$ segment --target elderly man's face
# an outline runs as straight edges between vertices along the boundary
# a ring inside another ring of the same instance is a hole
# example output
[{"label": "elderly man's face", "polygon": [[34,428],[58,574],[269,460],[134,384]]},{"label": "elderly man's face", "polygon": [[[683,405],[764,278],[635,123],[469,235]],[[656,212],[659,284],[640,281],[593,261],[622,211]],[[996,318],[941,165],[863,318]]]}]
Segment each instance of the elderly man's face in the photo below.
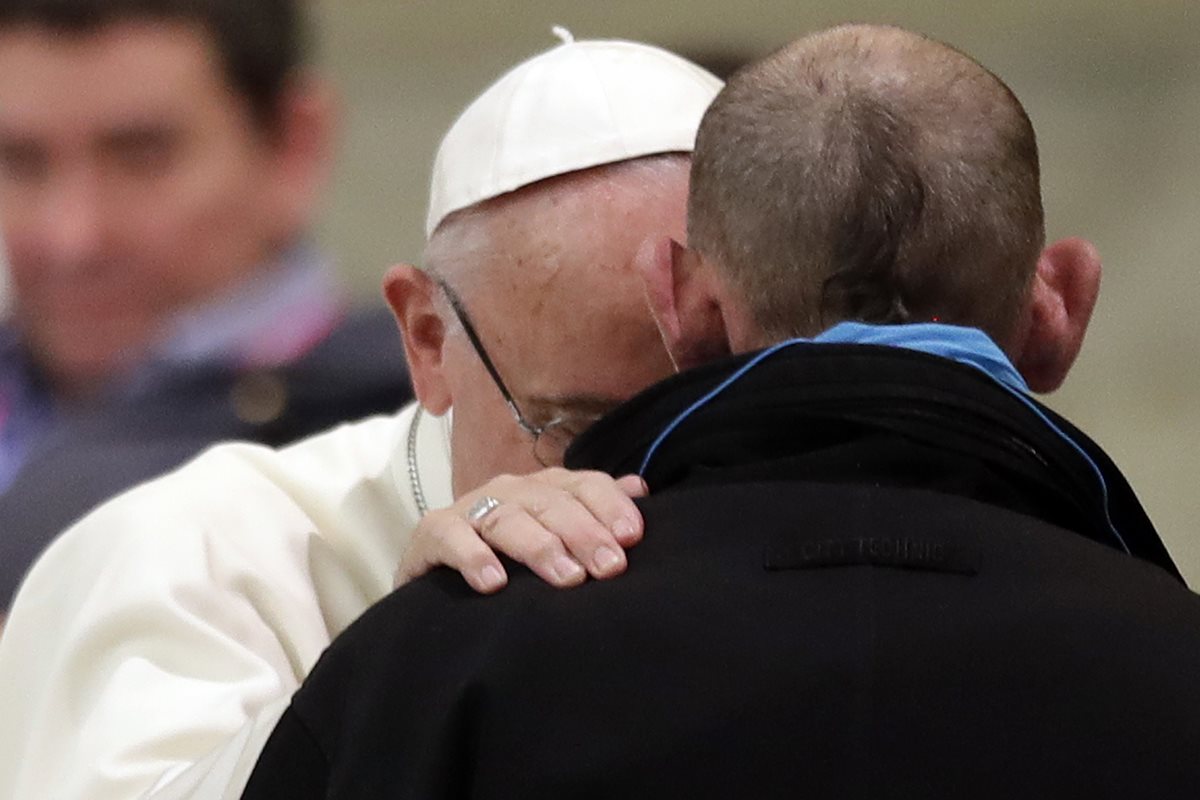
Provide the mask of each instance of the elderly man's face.
[{"label": "elderly man's face", "polygon": [[88,385],[136,358],[174,310],[212,296],[266,258],[291,231],[276,198],[286,168],[279,150],[256,124],[248,102],[229,85],[208,36],[196,25],[130,21],[68,36],[33,26],[0,31],[0,222],[9,257],[16,322],[35,357],[57,383]]},{"label": "elderly man's face", "polygon": [[[671,363],[655,326],[632,263],[638,247],[650,234],[684,236],[687,177],[685,159],[679,159],[662,180],[648,182],[620,174],[609,180],[596,180],[601,170],[556,180],[549,191],[535,185],[506,200],[491,218],[487,252],[465,285],[455,286],[480,339],[523,414],[537,426],[564,416],[572,433],[642,389],[672,372]],[[458,332],[447,337],[441,362],[453,409],[452,452],[456,496],[499,474],[524,474],[542,467],[534,453],[533,436],[520,428],[467,337]]]}]

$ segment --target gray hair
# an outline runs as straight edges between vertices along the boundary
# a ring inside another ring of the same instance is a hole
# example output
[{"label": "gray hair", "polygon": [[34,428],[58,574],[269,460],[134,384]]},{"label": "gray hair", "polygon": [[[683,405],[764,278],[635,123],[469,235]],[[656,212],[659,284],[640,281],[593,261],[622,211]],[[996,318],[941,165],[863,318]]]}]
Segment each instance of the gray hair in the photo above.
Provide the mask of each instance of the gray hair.
[{"label": "gray hair", "polygon": [[[485,255],[493,250],[492,233],[498,213],[516,198],[537,191],[550,201],[565,193],[596,192],[602,196],[606,192],[622,191],[655,196],[667,190],[682,174],[687,175],[691,157],[685,153],[667,153],[608,164],[540,181],[452,213],[441,222],[430,237],[423,252],[422,264],[427,271],[455,286],[470,284],[476,277],[476,268],[486,260]],[[576,231],[583,231],[591,220],[574,219],[569,221],[555,220],[557,226],[569,225],[572,230],[551,230],[550,233],[565,237]]]}]

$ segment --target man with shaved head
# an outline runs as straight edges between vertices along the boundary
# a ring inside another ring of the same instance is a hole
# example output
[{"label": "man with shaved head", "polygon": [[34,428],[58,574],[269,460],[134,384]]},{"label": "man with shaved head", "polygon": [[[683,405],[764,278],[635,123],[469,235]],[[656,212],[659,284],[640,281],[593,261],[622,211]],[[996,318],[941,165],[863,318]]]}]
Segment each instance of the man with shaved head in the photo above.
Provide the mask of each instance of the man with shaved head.
[{"label": "man with shaved head", "polygon": [[558,593],[519,573],[499,596],[480,602],[447,573],[413,583],[376,606],[332,644],[276,727],[245,797],[1068,797],[1191,796],[1200,780],[1195,752],[1200,743],[1200,601],[1185,586],[1128,485],[1097,445],[1028,394],[1057,387],[1078,353],[1097,294],[1100,264],[1092,246],[1076,238],[1045,246],[1034,133],[1024,110],[998,77],[947,45],[895,28],[850,25],[805,37],[735,75],[707,111],[697,138],[689,197],[689,244],[654,236],[641,248],[640,267],[666,348],[685,371],[636,396],[575,440],[566,465],[643,475],[646,533],[623,578]]}]

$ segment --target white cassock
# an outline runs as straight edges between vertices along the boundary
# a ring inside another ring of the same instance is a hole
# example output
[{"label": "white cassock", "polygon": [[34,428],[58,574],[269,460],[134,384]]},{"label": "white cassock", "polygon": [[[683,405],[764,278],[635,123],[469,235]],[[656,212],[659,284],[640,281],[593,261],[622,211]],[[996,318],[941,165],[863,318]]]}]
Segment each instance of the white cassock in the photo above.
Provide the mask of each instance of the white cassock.
[{"label": "white cassock", "polygon": [[447,420],[420,414],[410,405],[395,415],[348,424],[279,450],[243,443],[219,444],[174,472],[133,489],[104,504],[62,535],[35,565],[14,602],[0,645],[0,797],[10,800],[125,800],[142,797],[237,798],[269,733],[295,691],[332,638],[391,589],[392,575],[419,516],[411,465],[429,508],[451,503]]}]

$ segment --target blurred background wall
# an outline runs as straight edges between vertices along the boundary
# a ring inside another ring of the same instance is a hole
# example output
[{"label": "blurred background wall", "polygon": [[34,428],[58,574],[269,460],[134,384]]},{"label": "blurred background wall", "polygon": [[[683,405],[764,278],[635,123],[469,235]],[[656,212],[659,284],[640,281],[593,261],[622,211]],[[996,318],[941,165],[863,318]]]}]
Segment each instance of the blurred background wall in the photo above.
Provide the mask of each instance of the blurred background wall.
[{"label": "blurred background wall", "polygon": [[1104,289],[1084,353],[1067,387],[1048,401],[1097,439],[1126,471],[1192,585],[1200,588],[1200,336],[1197,254],[1200,250],[1200,4],[1196,0],[956,2],[843,0],[839,2],[683,2],[679,0],[440,0],[315,0],[322,31],[320,58],[341,88],[348,117],[338,178],[321,231],[325,244],[339,259],[347,282],[365,299],[377,297],[380,276],[388,263],[419,258],[429,169],[438,138],[465,104],[504,69],[553,44],[551,24],[567,25],[578,38],[618,37],[645,40],[718,64],[759,55],[807,31],[846,21],[894,22],[948,41],[973,55],[1009,83],[1024,102],[1039,133],[1050,238],[1081,234],[1097,243],[1106,263]]}]

